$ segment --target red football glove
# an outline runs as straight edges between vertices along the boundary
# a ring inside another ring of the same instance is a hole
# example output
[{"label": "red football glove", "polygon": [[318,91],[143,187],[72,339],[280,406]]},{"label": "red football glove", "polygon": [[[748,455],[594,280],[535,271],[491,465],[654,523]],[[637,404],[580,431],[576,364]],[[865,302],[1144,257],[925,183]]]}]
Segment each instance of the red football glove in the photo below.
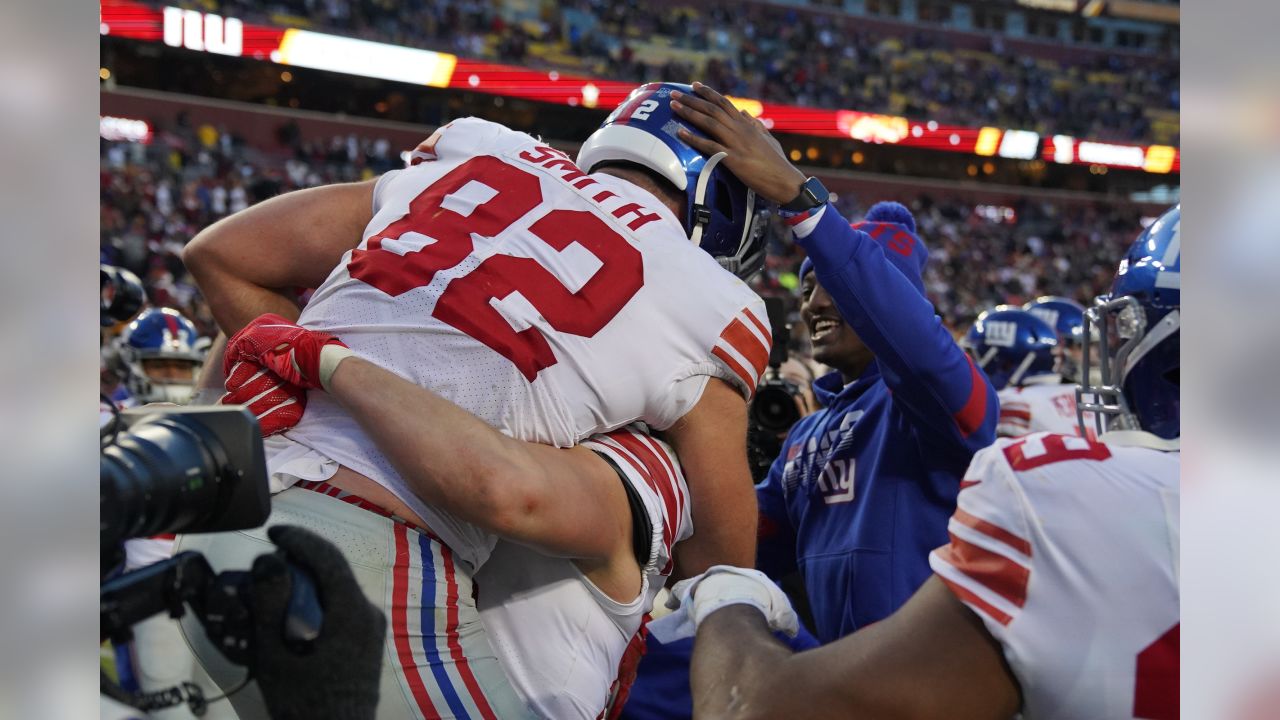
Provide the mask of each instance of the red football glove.
[{"label": "red football glove", "polygon": [[220,403],[228,405],[244,405],[258,419],[264,438],[293,428],[300,420],[306,407],[306,390],[283,380],[274,373],[250,361],[242,361],[235,364],[228,375],[226,385],[227,394],[221,398]]},{"label": "red football glove", "polygon": [[278,315],[268,313],[258,317],[228,341],[224,362],[224,372],[229,378],[231,369],[238,362],[247,361],[267,369],[288,383],[304,389],[323,389],[339,361],[352,353],[346,345],[332,335],[321,331],[308,330]]}]

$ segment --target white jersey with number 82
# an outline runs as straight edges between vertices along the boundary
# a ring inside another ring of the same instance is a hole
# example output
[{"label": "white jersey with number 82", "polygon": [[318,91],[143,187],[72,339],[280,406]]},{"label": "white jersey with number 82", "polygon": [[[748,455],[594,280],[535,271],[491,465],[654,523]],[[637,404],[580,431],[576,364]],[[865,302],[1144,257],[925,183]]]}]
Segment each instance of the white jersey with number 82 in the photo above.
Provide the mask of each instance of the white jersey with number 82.
[{"label": "white jersey with number 82", "polygon": [[[651,194],[610,175],[584,175],[566,156],[523,133],[470,117],[450,124],[416,152],[413,166],[384,176],[375,189],[374,214],[362,240],[315,293],[299,319],[302,325],[336,334],[357,354],[451,400],[512,437],[566,447],[590,435],[641,420],[660,430],[668,427],[695,405],[710,377],[722,378],[750,396],[767,361],[771,338],[761,299],[688,239],[672,213]],[[458,552],[479,566],[493,539],[418,501],[365,432],[325,393],[311,393],[304,418],[287,436],[383,484],[418,513]]]}]

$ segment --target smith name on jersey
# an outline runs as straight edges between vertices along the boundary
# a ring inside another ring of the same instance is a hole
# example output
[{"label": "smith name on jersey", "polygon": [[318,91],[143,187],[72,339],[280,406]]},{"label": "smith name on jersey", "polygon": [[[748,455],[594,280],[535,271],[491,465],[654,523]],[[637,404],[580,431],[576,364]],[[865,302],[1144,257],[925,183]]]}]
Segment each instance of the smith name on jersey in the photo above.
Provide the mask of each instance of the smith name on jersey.
[{"label": "smith name on jersey", "polygon": [[[585,175],[564,155],[529,136],[486,121],[470,118],[453,122],[415,156],[416,165],[382,176],[374,193],[374,215],[360,243],[317,290],[298,320],[303,326],[336,334],[359,355],[447,398],[512,437],[563,447],[640,419],[656,429],[666,429],[693,407],[711,377],[724,379],[749,398],[766,363],[771,341],[762,301],[748,287],[690,241],[678,221],[654,195],[608,174]],[[360,426],[326,393],[311,393],[305,417],[286,436],[383,484],[424,518],[449,545],[478,567],[492,545],[492,538],[424,505],[410,490]]]}]

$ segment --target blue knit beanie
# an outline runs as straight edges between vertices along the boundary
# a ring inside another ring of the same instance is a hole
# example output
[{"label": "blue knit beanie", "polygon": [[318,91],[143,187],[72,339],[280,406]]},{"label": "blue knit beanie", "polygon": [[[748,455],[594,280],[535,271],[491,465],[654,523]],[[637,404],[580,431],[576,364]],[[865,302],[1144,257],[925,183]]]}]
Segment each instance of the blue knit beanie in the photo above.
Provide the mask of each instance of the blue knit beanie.
[{"label": "blue knit beanie", "polygon": [[[897,267],[920,293],[924,295],[923,272],[928,256],[927,248],[917,234],[916,223],[910,211],[900,203],[889,201],[875,203],[867,212],[864,220],[852,225],[854,229],[866,233],[883,247],[886,258]],[[799,276],[803,278],[814,266],[807,257],[801,265]]]}]

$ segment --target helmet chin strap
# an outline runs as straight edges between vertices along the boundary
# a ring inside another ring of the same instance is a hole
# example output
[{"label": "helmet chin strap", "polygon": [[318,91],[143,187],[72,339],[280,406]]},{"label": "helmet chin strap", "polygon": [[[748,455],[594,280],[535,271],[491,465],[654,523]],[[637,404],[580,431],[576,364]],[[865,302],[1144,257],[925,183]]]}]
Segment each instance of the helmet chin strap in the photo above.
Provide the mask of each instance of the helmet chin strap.
[{"label": "helmet chin strap", "polygon": [[1035,357],[1034,353],[1027,353],[1021,362],[1009,378],[1009,384],[1016,386],[1020,384],[1024,375],[1034,361]]},{"label": "helmet chin strap", "polygon": [[710,220],[710,212],[699,213],[699,210],[705,210],[704,201],[712,173],[721,161],[727,156],[727,152],[719,152],[709,158],[700,173],[696,184],[691,213],[693,227],[690,232],[690,240],[694,245],[699,246],[705,224]]}]

